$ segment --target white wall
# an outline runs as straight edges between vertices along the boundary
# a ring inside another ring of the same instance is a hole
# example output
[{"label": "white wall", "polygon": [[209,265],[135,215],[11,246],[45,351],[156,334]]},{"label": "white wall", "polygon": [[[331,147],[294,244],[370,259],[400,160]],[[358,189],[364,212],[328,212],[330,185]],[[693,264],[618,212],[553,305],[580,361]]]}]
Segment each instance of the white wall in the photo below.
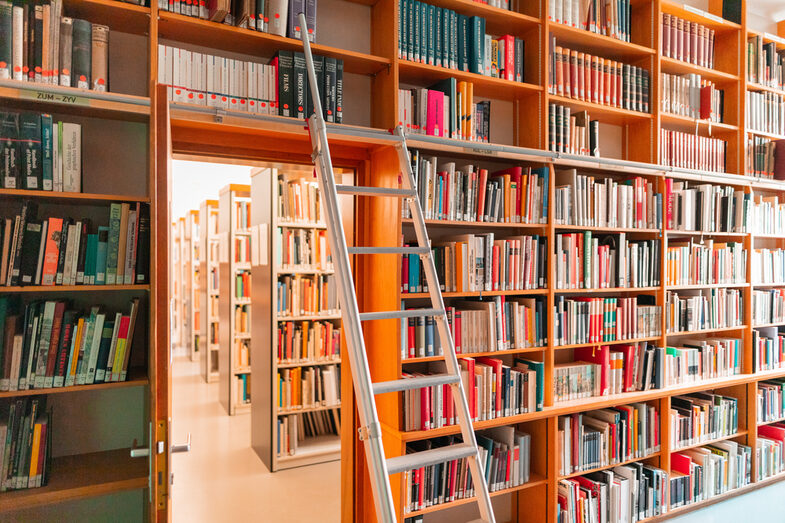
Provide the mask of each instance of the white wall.
[{"label": "white wall", "polygon": [[237,165],[174,160],[172,164],[172,181],[171,216],[173,221],[185,215],[188,211],[193,209],[198,210],[201,202],[207,199],[218,199],[220,189],[231,183],[250,184],[250,175],[251,167]]}]

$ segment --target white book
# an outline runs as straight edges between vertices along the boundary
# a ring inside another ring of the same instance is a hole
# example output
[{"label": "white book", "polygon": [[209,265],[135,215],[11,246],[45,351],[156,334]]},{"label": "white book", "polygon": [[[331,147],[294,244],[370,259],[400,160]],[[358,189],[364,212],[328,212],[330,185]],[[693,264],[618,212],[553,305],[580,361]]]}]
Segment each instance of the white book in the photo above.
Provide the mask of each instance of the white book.
[{"label": "white book", "polygon": [[77,361],[75,385],[84,385],[86,380],[95,329],[97,318],[98,307],[92,307],[89,319],[85,320],[82,338],[77,353],[79,357]]},{"label": "white book", "polygon": [[573,0],[562,0],[561,4],[562,19],[561,23],[569,26],[573,26]]},{"label": "white book", "polygon": [[47,301],[44,306],[42,324],[39,339],[38,349],[36,357],[35,372],[35,380],[33,383],[35,388],[43,388],[45,385],[45,378],[53,324],[56,302],[52,301]]},{"label": "white book", "polygon": [[59,122],[53,122],[52,127],[52,183],[53,185],[52,190],[56,192],[62,191],[62,180],[60,162],[60,149],[61,145],[60,126]]},{"label": "white book", "polygon": [[81,273],[82,278],[78,279],[78,261],[81,242],[87,239],[81,237],[82,229],[82,223],[80,220],[76,225],[75,241],[73,245],[70,278],[71,284],[82,283],[83,281],[83,273]]},{"label": "white book", "polygon": [[63,185],[62,190],[66,192],[81,192],[81,179],[82,175],[81,168],[82,163],[81,156],[81,124],[62,122],[61,152],[63,168]]},{"label": "white book", "polygon": [[102,337],[105,318],[105,314],[97,314],[95,320],[95,324],[92,337],[92,340],[87,340],[90,345],[89,357],[88,359],[87,350],[85,355],[87,366],[87,370],[85,378],[85,383],[90,384],[94,383],[96,378],[96,368],[100,347]]},{"label": "white book", "polygon": [[44,220],[41,227],[41,238],[38,257],[37,266],[34,278],[34,285],[41,285],[41,279],[43,260],[45,248],[47,240],[48,220]]},{"label": "white book", "polygon": [[24,81],[24,76],[22,68],[23,62],[24,45],[23,41],[24,29],[24,13],[22,5],[14,5],[12,9],[12,33],[13,37],[12,48],[12,59],[13,63],[12,76],[15,81]]}]

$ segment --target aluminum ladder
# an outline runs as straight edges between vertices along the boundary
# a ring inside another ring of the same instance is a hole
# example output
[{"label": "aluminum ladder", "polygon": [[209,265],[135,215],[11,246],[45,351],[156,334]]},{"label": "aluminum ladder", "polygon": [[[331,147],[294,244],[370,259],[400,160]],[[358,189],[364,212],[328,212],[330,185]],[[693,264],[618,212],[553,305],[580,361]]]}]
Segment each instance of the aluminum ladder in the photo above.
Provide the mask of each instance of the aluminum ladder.
[{"label": "aluminum ladder", "polygon": [[[354,388],[361,426],[358,434],[364,443],[378,520],[385,523],[393,523],[397,520],[388,476],[430,465],[464,458],[468,459],[473,486],[481,517],[478,522],[495,523],[492,507],[475,436],[457,359],[421,207],[417,194],[404,133],[400,126],[395,129],[397,151],[401,170],[404,174],[402,188],[385,188],[336,185],[320,98],[304,14],[300,13],[299,18],[314,111],[308,120],[308,128],[313,148],[312,159],[315,166],[335,269],[344,331],[349,354]],[[463,443],[385,459],[375,399],[377,395],[440,385],[450,385]],[[365,321],[408,318],[415,316],[433,316],[441,340],[447,373],[373,383],[370,375],[361,324]],[[349,258],[349,254],[375,254],[420,255],[432,304],[432,308],[359,313]],[[347,247],[337,194],[401,198],[408,202],[413,218],[418,247]]]}]

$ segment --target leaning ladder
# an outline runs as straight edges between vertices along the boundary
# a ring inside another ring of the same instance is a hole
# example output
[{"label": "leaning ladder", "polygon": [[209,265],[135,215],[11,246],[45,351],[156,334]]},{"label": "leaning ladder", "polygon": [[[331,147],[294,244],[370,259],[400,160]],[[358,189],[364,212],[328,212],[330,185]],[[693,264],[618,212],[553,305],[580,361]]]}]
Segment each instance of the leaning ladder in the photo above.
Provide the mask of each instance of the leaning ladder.
[{"label": "leaning ladder", "polygon": [[[396,519],[389,479],[389,475],[443,462],[467,458],[482,522],[495,523],[490,499],[471,422],[470,414],[436,271],[422,210],[417,194],[404,134],[400,126],[395,131],[397,138],[396,147],[403,176],[403,189],[336,185],[310,46],[305,15],[300,12],[299,17],[314,111],[309,120],[309,131],[313,149],[312,157],[318,180],[336,274],[343,322],[361,427],[358,434],[364,443],[378,519],[385,523],[394,523]],[[385,459],[375,400],[375,394],[390,393],[441,385],[450,385],[463,442],[449,446]],[[372,383],[361,326],[362,321],[410,318],[414,316],[433,316],[437,325],[447,372],[442,374]],[[432,308],[359,313],[349,258],[349,254],[416,254],[421,258],[432,304]],[[347,247],[338,201],[338,194],[402,198],[408,203],[413,219],[418,247]]]}]

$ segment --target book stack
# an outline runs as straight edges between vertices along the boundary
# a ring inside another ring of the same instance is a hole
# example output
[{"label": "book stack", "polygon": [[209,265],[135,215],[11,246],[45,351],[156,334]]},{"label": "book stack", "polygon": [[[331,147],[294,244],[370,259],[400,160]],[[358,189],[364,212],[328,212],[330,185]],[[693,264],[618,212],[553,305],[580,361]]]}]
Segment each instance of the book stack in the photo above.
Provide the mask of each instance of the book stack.
[{"label": "book stack", "polygon": [[334,269],[329,249],[326,230],[304,229],[300,228],[294,229],[281,227],[275,229],[274,234],[275,245],[274,250],[277,257],[276,264],[284,270],[305,270],[328,271]]},{"label": "book stack", "polygon": [[[279,175],[278,180],[277,207],[277,215],[279,223],[286,224],[290,223],[297,224],[314,224],[322,221],[321,210],[321,201],[317,181],[304,178],[287,179],[284,175]],[[246,214],[246,224],[250,218],[250,214]]]},{"label": "book stack", "polygon": [[[512,367],[507,365],[500,359],[486,357],[460,358],[461,371],[471,416],[474,421],[483,421],[522,414],[535,411],[538,386],[536,372],[523,363],[516,362]],[[403,391],[403,430],[410,431],[428,430],[456,424],[457,420],[452,395],[452,388],[448,385],[436,386]],[[411,372],[403,372],[402,378],[407,379],[446,372],[444,363],[431,364],[429,373]]]},{"label": "book stack", "polygon": [[777,94],[769,92],[760,92],[746,91],[746,125],[747,129],[781,136],[785,136],[785,99],[781,96]]},{"label": "book stack", "polygon": [[593,0],[589,2],[583,2],[576,0],[556,0],[549,3],[548,19],[553,22],[588,31],[620,40],[630,42],[631,30],[631,7],[630,0],[621,0],[605,1]]},{"label": "book stack", "polygon": [[235,201],[234,204],[235,208],[233,213],[234,221],[235,222],[233,228],[236,232],[247,232],[249,228],[250,218],[250,201]]},{"label": "book stack", "polygon": [[279,322],[277,330],[277,356],[279,364],[334,361],[340,358],[340,328],[329,322],[314,322],[304,321],[299,323],[291,322]]},{"label": "book stack", "polygon": [[250,299],[251,285],[250,279],[251,275],[249,271],[239,271],[235,276],[235,297],[238,299]]},{"label": "book stack", "polygon": [[0,391],[9,391],[54,388],[122,381],[126,381],[140,299],[133,299],[128,314],[102,312],[101,306],[92,306],[89,311],[80,311],[64,301],[32,301],[22,307],[7,301],[0,302],[0,316],[3,320],[2,331],[3,346],[0,355]]},{"label": "book stack", "polygon": [[785,249],[774,249],[762,248],[760,249],[753,249],[751,262],[752,284],[785,284]]},{"label": "book stack", "polygon": [[[531,436],[510,426],[504,426],[477,432],[479,458],[489,491],[494,492],[522,485],[529,481],[530,475]],[[403,473],[402,481],[404,514],[424,509],[432,506],[472,497],[474,492],[467,458],[426,466]],[[406,448],[407,454],[459,444],[461,439],[457,436],[446,436],[427,440],[407,443]],[[419,518],[410,518],[406,520],[417,522]]]},{"label": "book stack", "polygon": [[241,305],[236,307],[234,311],[235,319],[235,332],[238,334],[250,334],[250,305]]},{"label": "book stack", "polygon": [[52,411],[46,409],[46,396],[29,398],[27,397],[0,403],[0,492],[41,487],[48,483],[52,453]]},{"label": "book stack", "polygon": [[743,294],[740,289],[721,289],[687,290],[680,292],[666,291],[666,326],[668,334],[674,333],[718,329],[742,326],[744,317]]},{"label": "book stack", "polygon": [[148,205],[143,203],[113,203],[109,207],[105,225],[95,226],[90,219],[66,218],[55,217],[39,218],[36,204],[29,200],[23,202],[20,212],[15,217],[0,218],[0,244],[2,248],[0,263],[0,284],[5,286],[50,285],[116,285],[145,284],[149,282],[150,217]]},{"label": "book stack", "polygon": [[334,276],[330,274],[324,275],[323,274],[307,276],[296,274],[279,277],[277,284],[277,311],[279,317],[286,318],[301,316],[316,316],[337,314],[338,306]]},{"label": "book stack", "polygon": [[737,398],[702,392],[684,396],[675,396],[671,398],[671,408],[669,413],[671,420],[671,440],[674,449],[690,446],[710,440],[735,435],[738,431],[738,402]]},{"label": "book stack", "polygon": [[496,38],[486,33],[486,20],[478,16],[467,16],[454,11],[414,0],[404,0],[400,3],[399,16],[398,58],[404,60],[519,82],[524,82],[525,41],[509,34]]},{"label": "book stack", "polygon": [[785,418],[785,378],[778,378],[763,382],[759,382],[757,386],[757,418],[758,423],[770,423]]},{"label": "book stack", "polygon": [[556,37],[552,37],[550,57],[551,65],[551,78],[549,78],[549,93],[587,102],[634,111],[648,113],[650,96],[649,90],[650,80],[650,72],[639,67],[557,45]]},{"label": "book stack", "polygon": [[[310,117],[314,110],[305,64],[305,58],[302,53],[283,50],[278,51],[270,64],[227,58],[159,44],[158,69],[158,82],[167,86],[168,99],[172,101],[259,114],[272,114],[303,119]],[[342,123],[343,72],[343,60],[314,55],[314,66],[316,70],[324,119],[329,122]]]},{"label": "book stack", "polygon": [[244,370],[250,367],[250,349],[248,337],[251,332],[239,332],[238,335],[245,335],[242,338],[234,340],[235,363],[238,369],[242,369]]},{"label": "book stack", "polygon": [[752,204],[751,232],[754,234],[767,235],[780,235],[785,236],[785,202],[779,203],[779,196],[775,196],[753,195]]},{"label": "book stack", "polygon": [[[419,200],[426,219],[475,222],[502,222],[532,224],[547,224],[548,204],[548,184],[549,172],[548,168],[514,167],[491,173],[472,164],[457,167],[454,161],[438,165],[438,157],[426,155],[414,149],[411,153],[411,163]],[[404,204],[402,217],[412,218],[408,205]]]},{"label": "book stack", "polygon": [[279,369],[276,384],[277,396],[276,400],[279,413],[283,414],[289,411],[307,409],[319,409],[340,404],[340,367],[333,365],[326,366],[304,367],[299,367],[288,369]]},{"label": "book stack", "polygon": [[398,108],[399,106],[398,123],[409,133],[487,143],[490,143],[490,120],[491,116],[490,101],[474,101],[473,82],[458,81],[454,78],[448,78],[428,88],[399,89]]},{"label": "book stack", "polygon": [[781,139],[773,139],[761,136],[748,135],[746,146],[746,174],[770,179],[773,178],[780,180],[785,179],[785,162],[781,161],[785,158],[785,140]]},{"label": "book stack", "polygon": [[757,371],[772,370],[782,368],[785,363],[785,332],[781,332],[778,328],[763,328],[759,329],[753,329],[753,368]]},{"label": "book stack", "polygon": [[595,178],[594,176],[578,174],[576,169],[556,171],[555,214],[554,218],[556,225],[573,225],[585,227],[598,227],[650,229],[661,229],[662,194],[655,192],[653,183],[641,177],[634,177],[618,182],[610,178]]},{"label": "book stack", "polygon": [[24,2],[20,3],[3,0],[0,4],[0,23],[4,29],[3,44],[0,48],[0,79],[4,79],[74,87],[104,92],[109,91],[109,27],[92,23],[84,20],[62,16],[63,0],[48,0],[34,3]]},{"label": "book stack", "polygon": [[758,480],[760,480],[777,475],[785,470],[785,423],[776,423],[769,425],[763,425],[758,427],[756,445],[756,452],[758,467]]},{"label": "book stack", "polygon": [[236,388],[236,396],[239,404],[247,404],[251,402],[251,394],[250,383],[251,375],[246,373],[234,375],[233,381]]},{"label": "book stack", "polygon": [[550,103],[549,108],[549,150],[555,152],[562,152],[575,155],[586,155],[600,157],[599,144],[599,120],[590,120],[587,110],[571,114],[571,108],[560,104]]},{"label": "book stack", "polygon": [[724,90],[720,89],[711,81],[703,78],[698,74],[693,73],[684,75],[678,75],[662,73],[661,77],[662,85],[662,111],[666,113],[719,123],[724,122]]},{"label": "book stack", "polygon": [[[448,322],[457,353],[464,354],[510,350],[544,346],[546,342],[547,327],[545,321],[545,302],[543,298],[513,298],[498,296],[488,301],[463,301],[446,308]],[[442,346],[433,316],[417,316],[402,322],[402,359],[439,356],[443,354]]]},{"label": "book stack", "polygon": [[748,231],[750,223],[755,223],[752,219],[751,196],[743,191],[730,186],[722,186],[707,184],[696,184],[685,181],[675,181],[669,178],[665,182],[665,211],[668,229],[678,231],[743,233]]},{"label": "book stack", "polygon": [[649,465],[636,462],[572,478],[559,480],[557,492],[557,510],[560,523],[583,523],[587,521],[628,522],[639,521],[666,513],[668,509],[668,472]]},{"label": "book stack", "polygon": [[777,49],[775,42],[764,43],[763,37],[759,35],[757,36],[749,37],[747,43],[747,81],[779,89],[785,89],[785,51]]},{"label": "book stack", "polygon": [[706,68],[714,68],[715,60],[715,31],[701,24],[680,18],[667,13],[663,13],[662,20],[662,56],[686,62]]},{"label": "book stack", "polygon": [[295,415],[286,415],[278,417],[276,425],[277,430],[276,449],[278,457],[297,455],[297,450],[301,443],[309,438],[314,438],[318,436],[340,435],[340,408],[332,408],[324,411],[306,412]]},{"label": "book stack", "polygon": [[661,440],[659,429],[660,416],[656,408],[643,402],[558,417],[559,474],[566,476],[578,472],[584,472],[638,458],[643,458],[660,450]]},{"label": "book stack", "polygon": [[583,297],[567,298],[557,295],[554,307],[554,336],[556,345],[587,344],[659,336],[661,328],[660,306],[655,305],[655,296],[644,296],[620,298],[595,298]]},{"label": "book stack", "polygon": [[625,233],[593,236],[591,230],[580,233],[564,233],[556,235],[556,289],[589,289],[634,288],[658,286],[660,281],[660,265],[659,260],[660,242],[655,240],[627,240]]},{"label": "book stack", "polygon": [[709,445],[671,454],[670,507],[672,509],[706,500],[749,484],[752,476],[752,448],[732,441],[722,441]]},{"label": "book stack", "polygon": [[250,263],[251,247],[251,240],[250,236],[234,237],[234,263]]},{"label": "book stack", "polygon": [[[547,258],[546,239],[537,235],[496,238],[494,233],[462,235],[432,247],[436,269],[442,291],[449,292],[494,291],[536,289],[545,287]],[[403,285],[402,293],[428,292],[419,255],[403,255],[401,279]]]},{"label": "book stack", "polygon": [[212,1],[198,0],[158,0],[158,9],[184,15],[275,35],[301,40],[301,30],[298,17],[299,13],[305,14],[308,27],[308,37],[311,42],[315,42],[317,21],[317,0],[216,0]]},{"label": "book stack", "polygon": [[771,289],[761,290],[752,290],[752,319],[753,325],[766,325],[774,323],[785,323],[785,289]]},{"label": "book stack", "polygon": [[675,242],[669,243],[666,254],[666,285],[671,286],[694,285],[732,284],[742,284],[746,282],[746,265],[747,253],[741,242],[716,243],[709,238],[702,243],[691,240],[683,242]]},{"label": "book stack", "polygon": [[673,130],[661,129],[661,154],[660,163],[667,166],[689,169],[725,173],[727,141]]},{"label": "book stack", "polygon": [[81,140],[82,134],[81,124],[58,121],[54,121],[52,115],[32,112],[3,111],[0,115],[0,156],[2,160],[0,167],[0,187],[8,189],[17,189],[65,192],[81,192],[82,182]]},{"label": "book stack", "polygon": [[664,367],[664,386],[669,386],[690,383],[694,383],[704,380],[741,374],[742,348],[742,340],[731,338],[708,338],[706,339],[682,339],[680,347],[669,347],[665,348]]}]

